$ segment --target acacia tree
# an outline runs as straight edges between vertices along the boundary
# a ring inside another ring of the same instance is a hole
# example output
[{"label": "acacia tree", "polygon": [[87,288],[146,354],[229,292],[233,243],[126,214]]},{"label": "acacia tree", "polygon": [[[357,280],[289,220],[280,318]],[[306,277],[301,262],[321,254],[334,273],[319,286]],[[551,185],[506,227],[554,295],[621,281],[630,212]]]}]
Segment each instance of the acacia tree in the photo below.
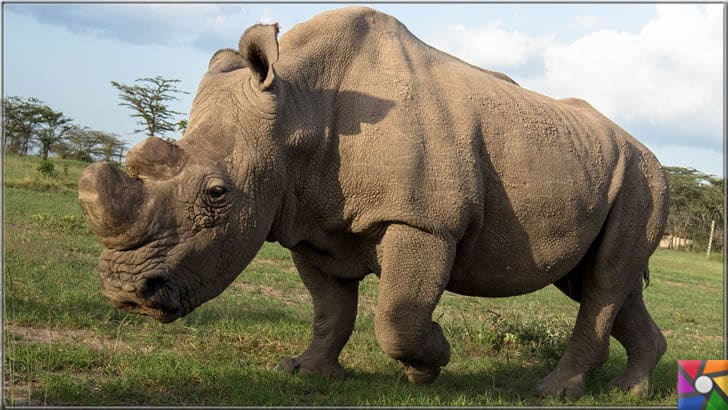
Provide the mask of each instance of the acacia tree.
[{"label": "acacia tree", "polygon": [[37,139],[40,144],[41,156],[43,160],[46,160],[53,146],[63,140],[64,136],[72,127],[71,125],[72,119],[66,116],[61,112],[57,112],[47,106],[44,105],[38,108],[39,127],[37,134]]},{"label": "acacia tree", "polygon": [[3,125],[5,137],[4,142],[4,150],[16,153],[20,155],[27,155],[33,141],[37,127],[40,121],[41,107],[43,107],[43,102],[35,98],[25,98],[14,96],[3,98]]},{"label": "acacia tree", "polygon": [[116,161],[120,163],[125,149],[126,145],[117,134],[100,131],[85,127],[74,126],[67,134],[65,141],[59,144],[55,150],[55,152],[67,158],[71,158],[87,162],[92,162],[98,160],[113,161],[116,157]]},{"label": "acacia tree", "polygon": [[668,229],[673,235],[691,239],[702,245],[707,243],[710,231],[711,222],[715,220],[716,226],[722,226],[724,218],[723,200],[724,196],[724,180],[714,176],[706,174],[691,168],[671,167],[663,167],[670,184],[670,208],[668,218]]},{"label": "acacia tree", "polygon": [[6,151],[14,152],[20,155],[27,155],[32,146],[38,146],[43,159],[47,159],[52,148],[62,141],[66,132],[71,128],[72,119],[44,104],[41,100],[34,98],[23,98],[15,96],[3,99],[3,125],[5,133],[4,145]]},{"label": "acacia tree", "polygon": [[177,129],[183,136],[186,131],[188,125],[188,121],[187,119],[183,119],[181,120],[180,120],[176,123]]},{"label": "acacia tree", "polygon": [[139,117],[137,124],[143,127],[133,131],[137,133],[144,132],[149,136],[160,136],[167,132],[177,130],[177,124],[172,120],[175,115],[183,115],[183,113],[171,110],[168,106],[168,101],[177,100],[176,94],[190,94],[184,91],[177,89],[176,84],[181,80],[167,79],[157,76],[153,78],[146,77],[135,80],[138,84],[129,85],[111,81],[112,85],[120,91],[119,97],[122,101],[119,105],[126,106],[134,111],[133,117]]},{"label": "acacia tree", "polygon": [[120,162],[126,144],[116,134],[93,130],[91,133],[94,137],[94,141],[96,142],[96,149],[93,151],[105,160],[103,161],[110,161],[118,155],[119,161]]}]

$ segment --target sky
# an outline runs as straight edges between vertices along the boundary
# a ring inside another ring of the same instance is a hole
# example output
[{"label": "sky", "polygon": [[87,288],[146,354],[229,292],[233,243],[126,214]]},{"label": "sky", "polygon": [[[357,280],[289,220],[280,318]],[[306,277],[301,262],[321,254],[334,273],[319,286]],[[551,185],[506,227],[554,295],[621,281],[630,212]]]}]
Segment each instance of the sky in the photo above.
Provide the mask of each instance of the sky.
[{"label": "sky", "polygon": [[[368,5],[398,18],[421,40],[477,66],[506,73],[523,87],[554,98],[581,97],[646,145],[664,165],[688,167],[717,176],[724,176],[723,114],[724,110],[724,4],[379,4]],[[85,126],[119,135],[132,145],[145,137],[132,131],[138,128],[128,108],[119,105],[118,91],[110,85],[111,80],[131,84],[136,78],[160,76],[180,80],[177,87],[188,92],[170,105],[172,109],[187,114],[210,58],[219,48],[236,48],[241,33],[252,24],[279,22],[282,37],[288,29],[322,11],[343,7],[347,4],[115,3],[3,4],[3,96],[36,97]]]}]

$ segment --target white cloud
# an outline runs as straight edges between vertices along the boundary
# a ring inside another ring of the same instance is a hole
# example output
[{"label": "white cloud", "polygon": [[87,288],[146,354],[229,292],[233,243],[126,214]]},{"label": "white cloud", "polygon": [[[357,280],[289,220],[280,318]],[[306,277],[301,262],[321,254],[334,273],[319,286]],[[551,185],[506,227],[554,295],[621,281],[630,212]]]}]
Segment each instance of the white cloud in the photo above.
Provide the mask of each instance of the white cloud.
[{"label": "white cloud", "polygon": [[539,56],[552,40],[552,37],[531,37],[518,31],[507,31],[501,27],[501,21],[494,21],[481,28],[467,28],[460,24],[435,28],[430,40],[433,46],[465,59],[472,64],[491,67],[513,67],[525,64],[530,60]]},{"label": "white cloud", "polygon": [[[711,145],[714,150],[722,144],[722,95],[723,51],[722,5],[667,4],[656,6],[656,16],[635,33],[608,29],[591,32],[571,42],[557,42],[554,37],[532,37],[517,31],[509,31],[496,22],[477,29],[454,26],[434,29],[435,45],[469,62],[488,68],[519,72],[526,66],[543,65],[537,74],[514,76],[522,86],[556,98],[573,97],[583,98],[617,123],[644,129],[648,126],[672,130],[671,135],[662,138],[678,138]],[[596,19],[584,19],[583,24],[604,24]],[[659,142],[660,135],[639,136]]]},{"label": "white cloud", "polygon": [[722,7],[687,5],[657,5],[657,16],[638,33],[603,30],[589,34],[569,44],[555,44],[544,51],[546,71],[540,78],[533,79],[529,85],[555,97],[573,96],[586,99],[608,116],[631,122],[647,122],[654,125],[670,124],[682,130],[712,135],[716,143],[722,140]]}]

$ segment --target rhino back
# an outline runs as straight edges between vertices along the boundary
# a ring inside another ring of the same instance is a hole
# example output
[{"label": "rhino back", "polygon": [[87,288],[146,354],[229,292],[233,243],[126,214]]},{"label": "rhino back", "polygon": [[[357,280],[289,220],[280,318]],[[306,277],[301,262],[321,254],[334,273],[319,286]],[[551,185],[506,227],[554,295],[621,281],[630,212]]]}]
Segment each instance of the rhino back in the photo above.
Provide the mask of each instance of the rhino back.
[{"label": "rhino back", "polygon": [[[329,180],[341,190],[342,214],[354,233],[384,222],[399,222],[448,234],[461,243],[457,251],[467,259],[474,253],[480,253],[483,264],[502,266],[521,259],[526,271],[568,270],[577,263],[597,235],[632,163],[644,163],[653,169],[657,161],[643,160],[649,153],[629,135],[586,104],[576,101],[558,101],[523,88],[506,78],[472,66],[422,43],[394,18],[364,7],[352,7],[322,14],[294,28],[281,38],[281,75],[301,78],[311,89],[332,90],[319,104],[338,158]],[[513,256],[513,248],[530,254]]]}]

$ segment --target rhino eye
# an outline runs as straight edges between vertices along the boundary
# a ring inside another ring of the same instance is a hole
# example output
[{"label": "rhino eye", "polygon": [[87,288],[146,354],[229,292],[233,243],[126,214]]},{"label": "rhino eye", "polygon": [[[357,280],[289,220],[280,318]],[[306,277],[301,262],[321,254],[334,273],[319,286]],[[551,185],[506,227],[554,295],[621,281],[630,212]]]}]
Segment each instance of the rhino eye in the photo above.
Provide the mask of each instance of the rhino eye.
[{"label": "rhino eye", "polygon": [[215,186],[208,188],[207,193],[209,197],[213,200],[220,200],[224,195],[227,191],[227,189],[223,186]]}]

